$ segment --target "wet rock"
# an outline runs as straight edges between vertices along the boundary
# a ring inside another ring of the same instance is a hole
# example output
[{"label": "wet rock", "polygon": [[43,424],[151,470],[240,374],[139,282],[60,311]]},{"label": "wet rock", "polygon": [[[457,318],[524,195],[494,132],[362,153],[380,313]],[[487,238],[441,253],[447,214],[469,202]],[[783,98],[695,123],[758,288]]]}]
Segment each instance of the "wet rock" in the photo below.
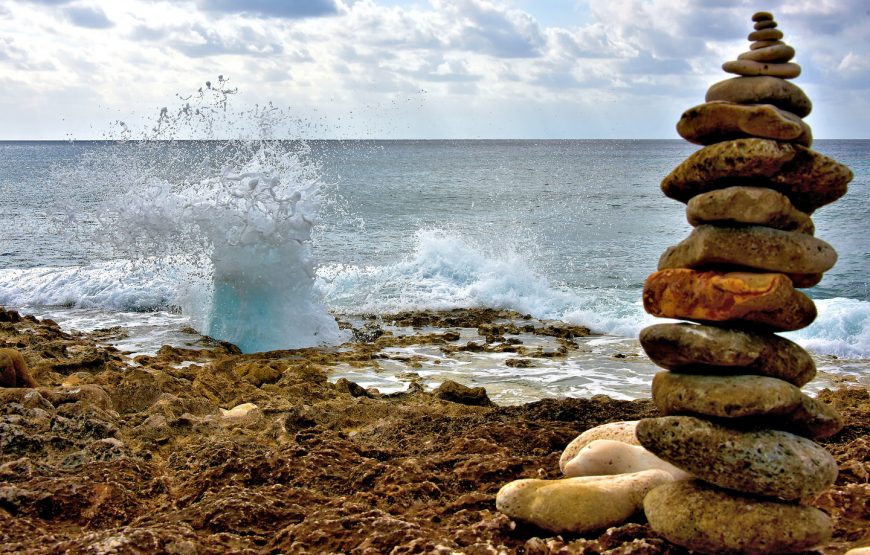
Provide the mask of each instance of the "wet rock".
[{"label": "wet rock", "polygon": [[771,189],[756,187],[733,186],[698,195],[689,200],[686,211],[688,222],[694,226],[709,224],[725,226],[744,225],[764,226],[787,231],[792,231],[813,235],[814,225],[810,217],[793,206],[786,196]]},{"label": "wet rock", "polygon": [[36,380],[32,377],[25,361],[20,352],[15,349],[0,349],[0,387],[13,388],[17,387],[30,388],[38,387]]},{"label": "wet rock", "polygon": [[671,542],[700,553],[740,553],[763,554],[803,552],[828,540],[832,533],[832,521],[826,514],[816,508],[767,500],[726,492],[694,480],[665,484],[652,490],[644,500],[644,510],[651,527]]},{"label": "wet rock", "polygon": [[812,380],[816,373],[815,363],[810,355],[798,345],[777,335],[766,333],[754,333],[740,330],[682,323],[684,324],[657,324],[643,329],[640,334],[640,342],[649,357],[658,365],[669,370],[693,374],[756,374],[781,379],[800,387]]},{"label": "wet rock", "polygon": [[567,477],[627,474],[652,469],[663,470],[669,474],[675,479],[687,479],[689,475],[676,467],[660,459],[639,445],[632,445],[619,441],[604,439],[599,439],[591,442],[581,449],[574,457],[567,461],[562,470]]},{"label": "wet rock", "polygon": [[371,395],[368,390],[356,383],[348,380],[345,378],[340,378],[335,382],[336,390],[345,392],[349,394],[353,397],[370,397]]},{"label": "wet rock", "polygon": [[725,80],[715,84],[708,89],[705,99],[707,102],[719,100],[733,102],[740,104],[770,104],[802,118],[808,116],[812,109],[812,104],[810,100],[802,90],[791,82],[776,77],[766,76],[742,76]]},{"label": "wet rock", "polygon": [[770,274],[702,272],[688,269],[668,269],[652,273],[645,282],[643,293],[643,301],[646,311],[654,316],[692,320],[700,322],[727,322],[776,331],[787,331],[800,329],[809,325],[816,317],[816,307],[810,299],[794,289],[789,278],[781,274]]},{"label": "wet rock", "polygon": [[[703,148],[691,155],[679,165],[662,181],[661,188],[666,196],[685,202],[698,194],[735,185],[756,186],[771,188],[785,194],[797,209],[809,214],[818,208],[844,195],[853,173],[845,166],[819,153],[798,145],[756,138],[720,142]],[[739,78],[744,79],[763,79],[759,78]]]},{"label": "wet rock", "polygon": [[488,406],[493,405],[486,392],[485,388],[481,387],[470,388],[451,380],[446,380],[437,388],[433,392],[438,398],[443,400],[466,405],[479,406]]},{"label": "wet rock", "polygon": [[807,499],[817,495],[832,485],[837,477],[837,464],[826,450],[807,439],[787,432],[772,430],[742,431],[731,429],[691,416],[667,416],[642,420],[638,425],[636,433],[641,444],[659,457],[705,481],[729,489],[788,500]]},{"label": "wet rock", "polygon": [[671,268],[713,268],[746,269],[783,273],[796,276],[803,274],[820,274],[832,268],[837,259],[837,253],[828,243],[804,233],[784,231],[762,226],[724,227],[709,225],[696,226],[688,237],[678,244],[667,249],[659,260],[659,270]]},{"label": "wet rock", "polygon": [[512,482],[501,488],[496,497],[496,506],[498,510],[512,518],[533,524],[543,529],[558,533],[569,532],[584,533],[623,523],[639,509],[647,492],[656,486],[672,480],[671,474],[660,470],[647,470],[637,473],[612,476],[593,476],[569,478],[554,480],[525,479]]},{"label": "wet rock", "polygon": [[564,473],[566,464],[576,456],[585,447],[593,441],[603,439],[619,441],[631,445],[640,445],[635,435],[635,429],[638,421],[635,420],[631,421],[623,421],[611,422],[598,426],[593,427],[583,432],[570,442],[564,449],[559,462],[560,470]]}]

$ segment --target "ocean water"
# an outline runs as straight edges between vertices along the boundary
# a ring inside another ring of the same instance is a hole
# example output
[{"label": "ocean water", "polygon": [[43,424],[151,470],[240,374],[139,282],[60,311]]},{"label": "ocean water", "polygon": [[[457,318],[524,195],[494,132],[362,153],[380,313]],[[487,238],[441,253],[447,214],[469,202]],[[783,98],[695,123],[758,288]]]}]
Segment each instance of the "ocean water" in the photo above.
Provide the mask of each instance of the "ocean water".
[{"label": "ocean water", "polygon": [[[232,341],[248,351],[340,343],[348,336],[336,326],[332,315],[384,314],[407,309],[442,309],[474,306],[512,309],[535,317],[585,325],[598,333],[581,357],[547,369],[547,376],[523,382],[531,372],[480,361],[455,366],[455,377],[468,383],[515,383],[512,401],[561,394],[607,393],[624,397],[642,396],[651,365],[638,375],[636,368],[612,361],[613,350],[636,351],[637,331],[654,320],[641,310],[641,285],[664,249],[690,233],[682,205],[661,195],[660,179],[698,147],[676,140],[551,141],[254,141],[0,142],[0,304],[53,318],[65,326],[85,330],[122,325],[132,330],[123,347],[132,352],[147,352],[183,337],[181,329],[190,324],[203,333]],[[809,328],[788,335],[819,357],[821,368],[865,381],[870,359],[870,224],[865,214],[870,206],[870,140],[820,141],[813,148],[850,166],[856,175],[845,198],[815,212],[816,235],[834,245],[841,259],[818,286],[807,291],[817,302],[820,318]],[[386,387],[382,376],[370,382]]]}]

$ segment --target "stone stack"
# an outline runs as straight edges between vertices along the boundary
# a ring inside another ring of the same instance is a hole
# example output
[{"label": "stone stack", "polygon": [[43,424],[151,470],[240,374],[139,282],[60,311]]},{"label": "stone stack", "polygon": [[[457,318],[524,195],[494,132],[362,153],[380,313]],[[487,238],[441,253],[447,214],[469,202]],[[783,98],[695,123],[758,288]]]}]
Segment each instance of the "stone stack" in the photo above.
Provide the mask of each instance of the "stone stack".
[{"label": "stone stack", "polygon": [[833,409],[799,391],[816,374],[813,360],[801,347],[775,334],[807,327],[817,317],[813,301],[798,289],[816,285],[837,260],[834,248],[814,236],[813,211],[843,195],[852,176],[850,169],[811,149],[812,131],[802,119],[811,111],[811,102],[801,89],[788,81],[801,73],[771,14],[762,11],[753,15],[755,31],[749,34],[750,50],[722,66],[725,71],[739,75],[711,86],[704,103],[685,112],[676,128],[684,139],[705,146],[676,167],[660,184],[666,196],[687,203],[687,217],[695,230],[682,242],[667,249],[643,289],[644,308],[652,315],[696,322],[656,324],[641,331],[641,344],[654,363],[667,370],[654,376],[652,398],[664,416],[638,422],[635,436],[646,449],[694,477],[657,486],[644,499],[644,509],[652,528],[672,542],[699,552],[783,553],[803,551],[831,537],[831,523],[826,514],[804,503],[834,484],[838,468],[831,454],[811,440],[833,435],[842,427],[842,419]]}]

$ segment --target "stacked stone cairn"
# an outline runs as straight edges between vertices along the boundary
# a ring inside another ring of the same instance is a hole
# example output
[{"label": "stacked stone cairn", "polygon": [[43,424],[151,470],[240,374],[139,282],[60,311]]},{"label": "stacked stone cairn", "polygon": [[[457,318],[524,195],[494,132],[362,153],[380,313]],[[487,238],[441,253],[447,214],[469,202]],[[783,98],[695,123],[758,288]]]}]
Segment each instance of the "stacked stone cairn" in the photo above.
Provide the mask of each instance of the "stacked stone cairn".
[{"label": "stacked stone cairn", "polygon": [[775,333],[808,327],[817,315],[814,303],[798,289],[816,285],[837,260],[833,247],[814,237],[813,211],[841,197],[853,175],[848,168],[810,149],[811,129],[801,120],[811,112],[811,102],[802,90],[787,80],[800,75],[793,48],[781,41],[783,35],[769,12],[755,13],[750,50],[722,67],[737,76],[711,86],[704,103],[685,112],[676,128],[682,137],[703,146],[665,177],[661,186],[666,196],[687,203],[687,217],[694,230],[684,241],[667,249],[643,290],[644,307],[651,315],[695,322],[658,324],[642,330],[639,341],[651,360],[664,369],[653,379],[652,399],[664,417],[612,423],[587,430],[566,447],[560,461],[563,480],[523,479],[506,484],[496,496],[497,508],[509,516],[554,532],[584,533],[620,524],[642,509],[653,529],[673,543],[702,553],[784,553],[804,551],[830,538],[833,524],[825,513],[805,504],[833,484],[838,470],[832,455],[811,440],[833,435],[842,428],[842,419],[831,407],[799,391],[817,373],[811,356],[799,346]]},{"label": "stacked stone cairn", "polygon": [[725,71],[739,76],[715,84],[707,91],[706,102],[685,112],[676,128],[684,139],[705,146],[676,167],[660,184],[665,196],[687,203],[687,217],[694,230],[684,241],[667,249],[643,289],[644,308],[654,316],[698,322],[659,324],[641,330],[640,341],[651,360],[668,371],[657,373],[651,386],[654,403],[665,416],[639,421],[635,435],[643,447],[694,477],[656,487],[644,499],[644,510],[652,528],[672,542],[698,552],[783,553],[804,551],[830,538],[832,526],[828,515],[804,503],[832,486],[838,473],[833,456],[811,440],[831,436],[842,428],[842,419],[833,408],[799,391],[816,373],[812,358],[801,347],[775,334],[807,327],[816,318],[816,306],[799,288],[812,287],[838,258],[832,246],[814,237],[813,211],[842,197],[852,176],[850,169],[810,149],[811,130],[801,119],[809,114],[812,104],[802,90],[787,80],[799,76],[801,67],[793,63],[794,49],[782,42],[783,35],[769,12],[754,13],[755,31],[749,34],[750,50],[722,66]]}]

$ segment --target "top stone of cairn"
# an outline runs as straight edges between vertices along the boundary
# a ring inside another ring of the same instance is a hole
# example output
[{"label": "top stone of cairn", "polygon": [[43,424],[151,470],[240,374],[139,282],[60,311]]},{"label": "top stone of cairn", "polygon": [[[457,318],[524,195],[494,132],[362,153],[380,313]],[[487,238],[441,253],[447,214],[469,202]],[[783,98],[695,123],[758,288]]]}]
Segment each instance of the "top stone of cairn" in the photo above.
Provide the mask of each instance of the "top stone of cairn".
[{"label": "top stone of cairn", "polygon": [[737,60],[727,62],[722,66],[726,72],[743,76],[769,76],[784,79],[794,78],[800,75],[801,70],[800,66],[794,63],[789,63],[795,54],[794,49],[782,41],[783,32],[776,28],[777,24],[770,12],[758,12],[751,17],[754,22],[754,31],[749,34],[747,38],[751,41],[750,50],[739,55]]}]

